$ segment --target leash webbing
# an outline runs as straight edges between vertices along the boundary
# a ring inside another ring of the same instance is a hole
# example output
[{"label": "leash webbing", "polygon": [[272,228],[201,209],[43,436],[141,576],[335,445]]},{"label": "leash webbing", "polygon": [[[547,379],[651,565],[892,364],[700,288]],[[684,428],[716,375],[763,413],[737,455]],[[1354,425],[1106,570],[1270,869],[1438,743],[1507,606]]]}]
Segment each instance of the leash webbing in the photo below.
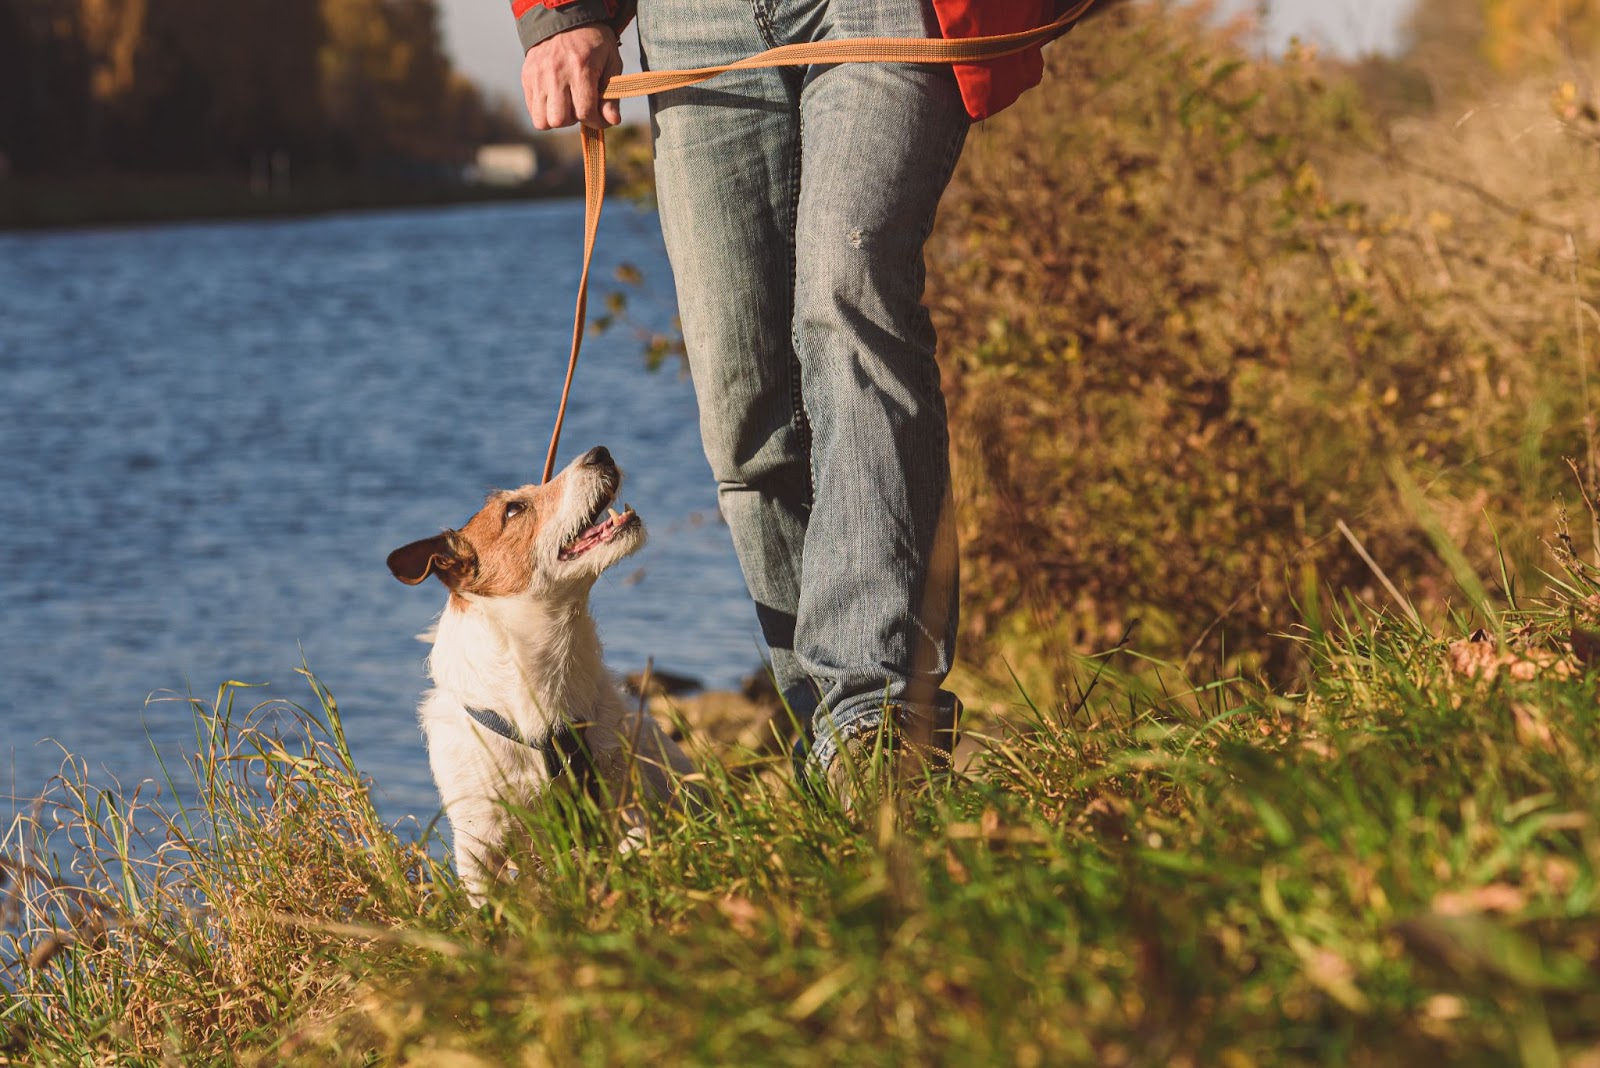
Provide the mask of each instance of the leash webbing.
[{"label": "leash webbing", "polygon": [[582,265],[577,297],[571,349],[558,409],[541,481],[547,483],[551,479],[586,322],[586,309],[589,275],[604,198],[606,157],[604,131],[581,124],[585,185],[585,223]]},{"label": "leash webbing", "polygon": [[[1010,34],[972,38],[894,38],[870,37],[783,45],[726,65],[684,70],[649,71],[617,76],[609,80],[601,96],[608,101],[630,98],[696,85],[728,71],[798,65],[879,62],[934,64],[979,62],[1008,56],[1047,42],[1064,33],[1089,10],[1095,0],[1079,0],[1061,16],[1045,26]],[[578,291],[572,345],[560,401],[542,478],[545,483],[551,478],[584,331],[589,274],[604,196],[605,170],[604,131],[581,126],[585,182],[585,222],[583,259]]]}]

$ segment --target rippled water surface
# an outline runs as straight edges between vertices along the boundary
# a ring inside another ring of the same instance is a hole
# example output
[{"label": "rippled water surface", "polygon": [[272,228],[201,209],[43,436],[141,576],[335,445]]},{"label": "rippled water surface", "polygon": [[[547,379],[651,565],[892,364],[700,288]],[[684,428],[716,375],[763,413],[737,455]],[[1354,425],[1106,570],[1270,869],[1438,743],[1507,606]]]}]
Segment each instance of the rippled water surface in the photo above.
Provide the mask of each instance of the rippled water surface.
[{"label": "rippled water surface", "polygon": [[[286,221],[0,236],[0,370],[5,400],[0,440],[5,475],[0,501],[0,664],[0,791],[27,798],[60,766],[62,746],[128,785],[158,772],[155,749],[171,761],[194,747],[193,717],[172,693],[210,697],[225,679],[270,683],[264,694],[304,701],[310,692],[294,672],[302,658],[338,697],[358,762],[376,778],[385,812],[429,816],[437,808],[414,715],[426,647],[414,639],[443,605],[441,586],[402,587],[383,566],[388,550],[467,519],[487,489],[538,480],[564,367],[581,230],[581,204],[548,202]],[[646,661],[728,686],[759,662],[756,629],[698,443],[691,385],[673,371],[646,372],[635,335],[620,329],[588,342],[564,436],[562,463],[592,444],[607,443],[629,475],[623,495],[645,518],[651,544],[602,579],[594,600],[613,669],[626,672]],[[647,291],[632,300],[635,318],[658,329],[671,319],[670,278],[653,217],[612,205],[595,265],[601,287],[623,261],[643,269]]]}]

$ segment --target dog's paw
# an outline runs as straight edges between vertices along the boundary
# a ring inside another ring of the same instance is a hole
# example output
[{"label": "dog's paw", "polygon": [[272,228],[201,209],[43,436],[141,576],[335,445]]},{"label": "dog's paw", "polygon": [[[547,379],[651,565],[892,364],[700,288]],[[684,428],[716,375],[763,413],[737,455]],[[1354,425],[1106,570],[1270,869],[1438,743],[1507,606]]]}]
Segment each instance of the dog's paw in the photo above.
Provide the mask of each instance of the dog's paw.
[{"label": "dog's paw", "polygon": [[629,828],[618,843],[617,849],[618,855],[626,855],[649,845],[649,836],[648,831],[645,827],[636,825]]}]

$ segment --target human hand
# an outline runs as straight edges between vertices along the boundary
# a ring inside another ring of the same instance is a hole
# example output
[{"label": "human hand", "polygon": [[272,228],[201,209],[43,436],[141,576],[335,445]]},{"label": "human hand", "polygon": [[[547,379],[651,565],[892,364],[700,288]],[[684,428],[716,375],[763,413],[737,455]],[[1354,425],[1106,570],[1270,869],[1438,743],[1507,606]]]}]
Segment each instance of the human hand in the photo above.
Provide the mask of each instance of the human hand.
[{"label": "human hand", "polygon": [[620,103],[601,100],[602,83],[623,71],[617,35],[605,24],[587,24],[556,34],[527,51],[521,73],[525,101],[533,126],[539,130],[557,129],[579,122],[594,128],[603,128],[620,123]]}]

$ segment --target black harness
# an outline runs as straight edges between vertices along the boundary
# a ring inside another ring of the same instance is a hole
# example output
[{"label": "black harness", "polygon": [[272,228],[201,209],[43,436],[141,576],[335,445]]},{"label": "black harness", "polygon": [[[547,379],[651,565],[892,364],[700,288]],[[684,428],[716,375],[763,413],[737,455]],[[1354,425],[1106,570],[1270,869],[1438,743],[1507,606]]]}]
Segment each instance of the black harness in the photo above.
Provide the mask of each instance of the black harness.
[{"label": "black harness", "polygon": [[464,705],[465,712],[475,721],[486,729],[517,744],[536,750],[542,756],[547,773],[552,782],[571,770],[576,789],[598,798],[598,779],[584,736],[584,724],[575,728],[564,720],[560,721],[542,741],[532,741],[526,738],[511,720],[496,711]]}]

